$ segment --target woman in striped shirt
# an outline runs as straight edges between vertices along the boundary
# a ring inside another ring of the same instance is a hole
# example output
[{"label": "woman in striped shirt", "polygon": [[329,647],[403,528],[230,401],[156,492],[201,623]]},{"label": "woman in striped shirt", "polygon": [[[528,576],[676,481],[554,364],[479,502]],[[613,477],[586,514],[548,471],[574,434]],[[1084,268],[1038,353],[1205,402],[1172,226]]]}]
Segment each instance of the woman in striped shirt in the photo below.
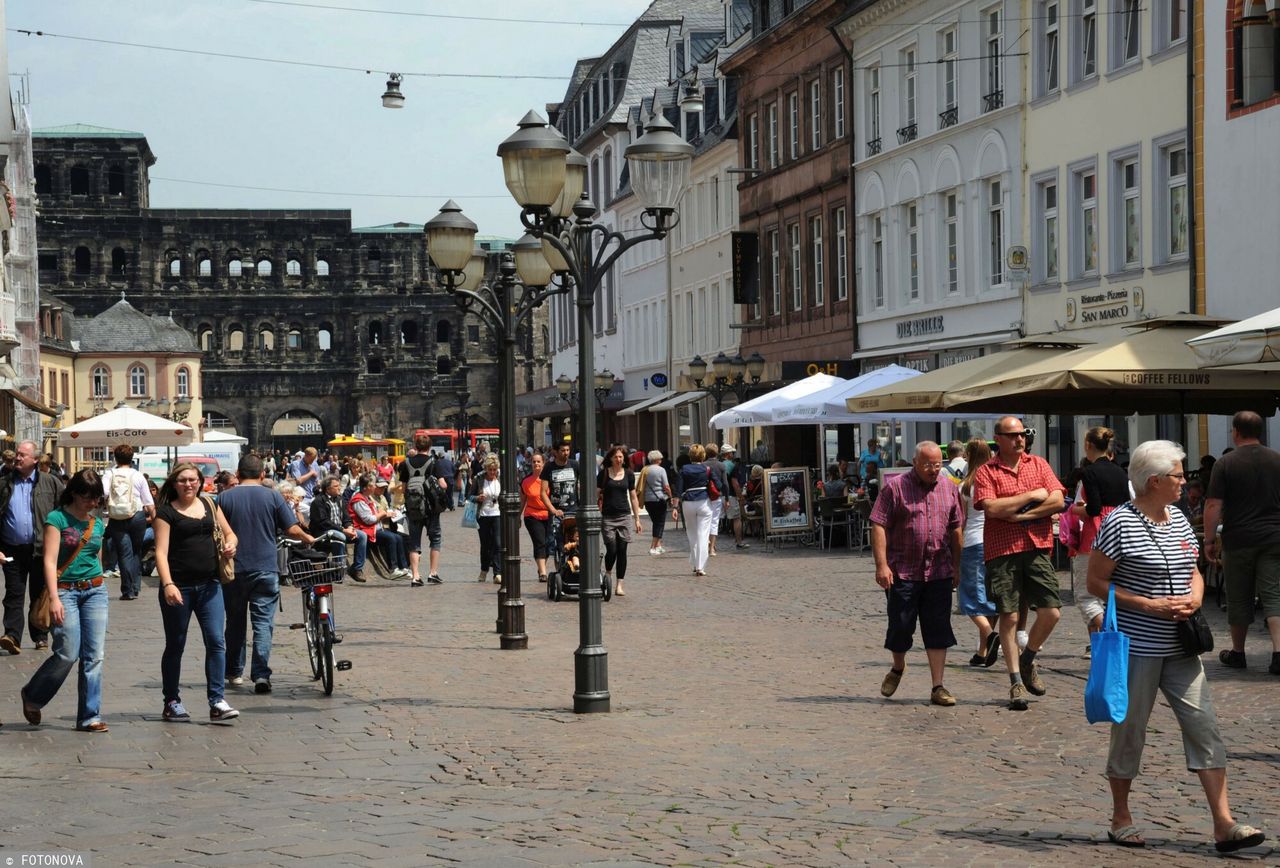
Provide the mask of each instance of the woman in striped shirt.
[{"label": "woman in striped shirt", "polygon": [[1182,449],[1172,442],[1160,440],[1143,443],[1130,455],[1129,476],[1135,492],[1135,499],[1105,516],[1093,545],[1087,577],[1088,592],[1104,600],[1114,582],[1119,629],[1130,638],[1128,715],[1123,723],[1112,726],[1106,771],[1114,803],[1108,839],[1123,847],[1146,846],[1129,810],[1129,792],[1140,765],[1149,719],[1158,687],[1172,707],[1181,730],[1187,767],[1199,776],[1213,817],[1215,846],[1219,852],[1230,852],[1262,843],[1264,833],[1234,820],[1227,801],[1226,756],[1200,657],[1186,655],[1178,640],[1176,624],[1199,609],[1205,585],[1195,563],[1199,551],[1195,536],[1182,512],[1168,507],[1179,499],[1185,480]]}]

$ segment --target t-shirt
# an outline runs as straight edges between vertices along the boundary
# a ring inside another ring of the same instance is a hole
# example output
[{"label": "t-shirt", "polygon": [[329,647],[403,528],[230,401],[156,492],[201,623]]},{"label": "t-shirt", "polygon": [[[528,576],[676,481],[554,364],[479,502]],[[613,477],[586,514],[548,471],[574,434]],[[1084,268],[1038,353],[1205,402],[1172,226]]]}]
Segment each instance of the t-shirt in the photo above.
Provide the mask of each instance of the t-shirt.
[{"label": "t-shirt", "polygon": [[521,487],[525,497],[525,506],[523,515],[537,520],[547,520],[550,515],[541,496],[542,479],[529,474],[521,482]]},{"label": "t-shirt", "polygon": [[277,573],[279,569],[276,551],[276,536],[298,524],[296,515],[278,491],[256,484],[241,484],[222,492],[219,498],[219,505],[238,541],[235,559],[235,571],[237,575],[253,572]]},{"label": "t-shirt", "polygon": [[1257,443],[1238,447],[1217,461],[1210,477],[1207,498],[1223,500],[1221,541],[1225,547],[1259,547],[1280,544],[1280,453]]},{"label": "t-shirt", "polygon": [[549,491],[552,503],[560,510],[573,509],[577,507],[577,489],[578,463],[572,459],[564,467],[554,460],[546,464],[541,477],[549,483]]},{"label": "t-shirt", "polygon": [[602,491],[602,504],[601,508],[602,516],[608,518],[617,518],[631,515],[631,505],[630,501],[631,493],[635,486],[635,477],[630,469],[624,470],[623,477],[616,480],[612,478],[607,470],[602,469],[598,475],[596,484],[598,489]]},{"label": "t-shirt", "polygon": [[485,500],[478,504],[478,515],[485,517],[498,517],[501,513],[500,509],[501,480],[497,478],[490,480],[485,477],[481,477],[476,481],[477,492],[485,494]]},{"label": "t-shirt", "polygon": [[[1092,548],[1117,563],[1111,580],[1117,587],[1150,599],[1190,594],[1192,571],[1199,553],[1198,544],[1193,530],[1180,510],[1168,509],[1170,520],[1158,525],[1142,514],[1130,503],[1114,510],[1104,518]],[[1116,614],[1118,629],[1129,637],[1131,655],[1150,657],[1180,656],[1184,654],[1178,641],[1175,622],[1117,606]]]},{"label": "t-shirt", "polygon": [[208,507],[207,502],[202,500],[201,505],[204,509],[204,515],[198,519],[187,516],[178,511],[171,503],[163,503],[157,509],[156,518],[163,520],[170,526],[168,556],[170,576],[177,585],[184,587],[198,586],[217,579],[217,550],[213,539],[214,518]]},{"label": "t-shirt", "polygon": [[1130,489],[1128,477],[1125,471],[1109,459],[1101,459],[1086,466],[1081,473],[1081,478],[1087,515],[1100,516],[1104,507],[1117,507],[1130,500]]},{"label": "t-shirt", "polygon": [[308,465],[303,457],[291,462],[288,468],[288,475],[296,480],[305,475],[314,471],[315,475],[302,482],[296,483],[303,489],[305,498],[309,501],[314,495],[316,486],[322,473],[322,469],[318,460]]},{"label": "t-shirt", "polygon": [[963,548],[984,545],[985,512],[975,508],[971,494],[966,496],[962,490],[961,495],[962,501],[965,507],[965,523]]},{"label": "t-shirt", "polygon": [[[99,517],[91,517],[90,521],[81,521],[59,506],[48,514],[45,524],[58,528],[61,536],[57,564],[61,567],[66,565],[57,581],[63,582],[84,581],[96,578],[103,574],[99,557],[106,521]],[[91,520],[93,524],[92,532],[72,561],[72,554],[80,545]]]}]

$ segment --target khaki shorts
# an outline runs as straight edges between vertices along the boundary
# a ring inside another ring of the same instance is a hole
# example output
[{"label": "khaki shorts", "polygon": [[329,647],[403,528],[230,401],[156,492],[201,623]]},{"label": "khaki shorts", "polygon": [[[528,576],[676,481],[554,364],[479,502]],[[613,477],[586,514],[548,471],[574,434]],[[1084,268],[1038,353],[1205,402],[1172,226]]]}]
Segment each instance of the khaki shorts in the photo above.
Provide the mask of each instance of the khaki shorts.
[{"label": "khaki shorts", "polygon": [[1271,546],[1223,548],[1223,578],[1227,604],[1227,619],[1229,625],[1241,626],[1253,624],[1255,616],[1255,597],[1261,600],[1264,619],[1280,615],[1280,546]]},{"label": "khaki shorts", "polygon": [[1061,608],[1058,587],[1058,579],[1047,552],[1039,550],[1032,550],[999,557],[987,561],[985,575],[987,597],[996,607],[998,613],[1017,613],[1023,605],[1033,608]]},{"label": "khaki shorts", "polygon": [[740,509],[740,504],[738,498],[728,494],[724,499],[724,518],[730,520],[734,520],[739,518],[741,514]]}]

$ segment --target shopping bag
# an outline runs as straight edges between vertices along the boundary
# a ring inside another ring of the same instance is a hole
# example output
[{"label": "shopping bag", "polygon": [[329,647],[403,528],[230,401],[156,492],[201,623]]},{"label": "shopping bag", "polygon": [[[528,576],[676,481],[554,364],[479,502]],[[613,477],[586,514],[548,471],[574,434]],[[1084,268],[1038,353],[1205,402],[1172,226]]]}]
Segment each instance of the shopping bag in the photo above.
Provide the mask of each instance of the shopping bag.
[{"label": "shopping bag", "polygon": [[1089,723],[1106,722],[1123,723],[1127,715],[1128,705],[1128,687],[1127,683],[1130,641],[1128,637],[1117,629],[1114,583],[1109,589],[1106,611],[1102,629],[1092,634],[1090,670],[1084,693],[1086,717]]},{"label": "shopping bag", "polygon": [[478,507],[476,501],[468,500],[465,505],[462,517],[461,524],[462,528],[478,528],[478,522],[477,517]]}]

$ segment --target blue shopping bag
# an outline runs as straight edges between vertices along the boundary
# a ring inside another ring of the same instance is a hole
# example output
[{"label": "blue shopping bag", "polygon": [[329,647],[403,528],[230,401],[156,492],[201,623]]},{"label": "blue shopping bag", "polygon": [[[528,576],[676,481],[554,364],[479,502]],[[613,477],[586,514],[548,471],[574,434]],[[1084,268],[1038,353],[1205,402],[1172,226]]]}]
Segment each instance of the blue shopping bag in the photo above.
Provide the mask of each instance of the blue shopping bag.
[{"label": "blue shopping bag", "polygon": [[468,500],[465,505],[461,522],[461,527],[474,529],[478,528],[478,522],[477,518],[478,510],[478,506],[476,502],[472,500]]},{"label": "blue shopping bag", "polygon": [[1124,722],[1128,708],[1128,687],[1127,683],[1130,641],[1126,635],[1118,630],[1116,618],[1115,588],[1113,583],[1109,590],[1103,628],[1091,636],[1091,661],[1089,674],[1085,689],[1085,710],[1088,723],[1109,722],[1119,724]]}]

